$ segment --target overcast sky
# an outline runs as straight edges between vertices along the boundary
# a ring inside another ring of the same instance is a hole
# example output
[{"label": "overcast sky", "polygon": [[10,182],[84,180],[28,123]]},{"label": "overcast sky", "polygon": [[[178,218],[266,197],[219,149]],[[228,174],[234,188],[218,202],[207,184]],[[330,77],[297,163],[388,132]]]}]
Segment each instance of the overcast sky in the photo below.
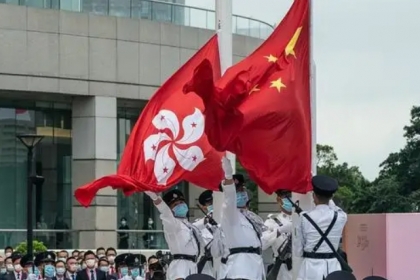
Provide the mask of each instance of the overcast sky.
[{"label": "overcast sky", "polygon": [[[373,179],[377,176],[379,169],[378,165],[387,157],[390,152],[397,151],[404,146],[403,128],[409,121],[409,110],[414,105],[420,105],[420,18],[418,14],[420,7],[420,0],[347,0],[333,1],[317,0],[314,7],[314,53],[317,70],[317,133],[318,143],[333,145],[341,161],[346,161],[353,165],[359,166],[367,179]],[[234,6],[233,13],[260,19],[272,23],[280,21],[291,4],[292,0],[233,0]],[[214,9],[214,0],[187,0],[186,4]]]}]

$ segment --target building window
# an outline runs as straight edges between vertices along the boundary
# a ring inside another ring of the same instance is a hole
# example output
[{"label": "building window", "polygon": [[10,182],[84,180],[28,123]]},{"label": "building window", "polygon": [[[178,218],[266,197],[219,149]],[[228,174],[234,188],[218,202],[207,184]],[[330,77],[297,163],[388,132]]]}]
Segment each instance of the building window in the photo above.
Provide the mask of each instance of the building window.
[{"label": "building window", "polygon": [[[26,213],[27,173],[26,169],[27,159],[27,149],[16,139],[16,135],[29,133],[34,134],[44,135],[44,139],[35,147],[33,162],[33,173],[44,176],[45,180],[44,184],[33,188],[34,205],[33,222],[37,229],[71,229],[72,186],[71,175],[72,150],[71,145],[71,105],[43,102],[12,101],[0,100],[0,204],[3,208],[0,212],[0,246],[14,245],[26,240]],[[42,232],[35,234],[35,238],[43,242],[49,248],[69,248],[72,244],[71,236],[67,233],[54,233]],[[19,229],[23,231],[11,232],[2,232],[1,229]]]},{"label": "building window", "polygon": [[[117,210],[118,220],[117,228],[121,227],[120,221],[123,217],[127,220],[127,224],[130,230],[162,230],[162,224],[157,210],[148,196],[142,193],[136,193],[126,198],[121,192],[118,192]],[[137,120],[140,113],[139,109],[126,108],[122,107],[118,107],[117,114],[118,119],[117,131],[118,135],[117,144],[118,161],[120,160],[125,146],[129,136]],[[135,233],[129,233],[128,247],[135,249],[149,249],[168,248],[162,232],[137,232]],[[180,189],[184,194],[188,202],[188,183],[183,182],[171,188]],[[124,247],[128,244],[121,242],[118,247]]]}]

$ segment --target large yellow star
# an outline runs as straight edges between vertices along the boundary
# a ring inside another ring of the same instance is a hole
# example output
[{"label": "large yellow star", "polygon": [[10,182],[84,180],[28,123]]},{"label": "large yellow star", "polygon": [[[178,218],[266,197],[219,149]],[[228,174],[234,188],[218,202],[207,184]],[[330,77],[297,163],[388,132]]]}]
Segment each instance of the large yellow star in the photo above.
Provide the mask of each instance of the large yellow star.
[{"label": "large yellow star", "polygon": [[296,55],[294,49],[299,38],[302,28],[303,27],[299,27],[294,34],[292,38],[289,42],[285,49],[285,52],[286,56],[290,55],[290,54],[294,56],[296,59]]},{"label": "large yellow star", "polygon": [[278,61],[278,58],[274,56],[271,54],[268,56],[264,56],[268,61],[269,62],[274,63]]},{"label": "large yellow star", "polygon": [[249,93],[250,96],[252,93],[260,91],[260,88],[259,90],[258,85],[255,85],[251,90]]},{"label": "large yellow star", "polygon": [[280,92],[282,88],[286,88],[286,85],[282,83],[282,82],[281,78],[276,79],[278,80],[271,81],[270,89],[271,88],[276,88],[278,92]]}]

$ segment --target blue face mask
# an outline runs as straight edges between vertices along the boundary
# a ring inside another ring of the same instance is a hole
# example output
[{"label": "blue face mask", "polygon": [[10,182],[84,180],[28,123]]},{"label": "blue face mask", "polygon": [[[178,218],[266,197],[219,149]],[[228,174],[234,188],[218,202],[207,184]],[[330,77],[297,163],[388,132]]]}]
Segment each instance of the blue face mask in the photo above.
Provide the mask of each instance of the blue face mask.
[{"label": "blue face mask", "polygon": [[282,201],[282,207],[285,211],[290,212],[292,212],[293,208],[293,206],[291,202],[286,198],[283,198]]},{"label": "blue face mask", "polygon": [[131,276],[133,276],[135,278],[139,276],[140,274],[140,269],[138,268],[134,268],[132,269],[131,270]]},{"label": "blue face mask", "polygon": [[122,276],[124,276],[128,275],[128,268],[126,267],[122,267],[120,270]]},{"label": "blue face mask", "polygon": [[50,278],[54,277],[55,275],[55,267],[52,265],[46,265],[44,268],[45,277]]},{"label": "blue face mask", "polygon": [[213,205],[209,205],[208,207],[207,205],[207,213],[211,213],[213,210]]},{"label": "blue face mask", "polygon": [[1,268],[0,270],[0,274],[6,274],[7,270],[6,268]]},{"label": "blue face mask", "polygon": [[236,195],[237,203],[237,207],[241,208],[245,207],[249,199],[248,200],[248,196],[247,192],[243,191],[241,192],[237,192]]},{"label": "blue face mask", "polygon": [[187,203],[182,203],[177,205],[171,210],[174,212],[174,216],[180,218],[186,218],[187,216],[188,210],[189,210],[187,205],[185,204]]}]

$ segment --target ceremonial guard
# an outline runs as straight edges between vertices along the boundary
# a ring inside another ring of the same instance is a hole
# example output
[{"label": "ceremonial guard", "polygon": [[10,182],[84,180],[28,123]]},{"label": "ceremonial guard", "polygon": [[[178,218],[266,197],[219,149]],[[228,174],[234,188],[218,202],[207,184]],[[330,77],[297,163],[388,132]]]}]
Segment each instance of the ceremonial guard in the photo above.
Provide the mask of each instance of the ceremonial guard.
[{"label": "ceremonial guard", "polygon": [[264,227],[264,223],[262,219],[254,213],[246,209],[247,202],[249,201],[248,194],[244,185],[245,181],[243,175],[234,175],[230,161],[225,156],[222,160],[222,165],[225,175],[225,179],[222,183],[224,198],[221,226],[226,239],[226,245],[229,249],[229,253],[226,263],[226,278],[235,279],[261,280],[264,276],[264,266],[262,256],[261,237]]},{"label": "ceremonial guard", "polygon": [[197,266],[198,273],[202,274],[206,274],[210,276],[215,277],[215,273],[213,267],[213,258],[211,254],[211,247],[213,240],[213,231],[211,228],[212,226],[209,222],[209,218],[212,218],[213,206],[213,192],[210,190],[206,190],[199,195],[198,201],[202,210],[207,213],[207,216],[196,220],[193,225],[197,227],[201,232],[205,245],[203,250],[202,255],[199,260]]},{"label": "ceremonial guard", "polygon": [[291,237],[293,228],[292,217],[293,206],[292,205],[288,198],[291,198],[291,192],[280,190],[276,192],[277,196],[277,200],[280,210],[280,214],[270,214],[265,222],[266,229],[262,235],[262,246],[263,250],[270,248],[272,249],[275,259],[274,264],[268,272],[267,279],[272,280],[292,280],[292,241]]},{"label": "ceremonial guard", "polygon": [[151,192],[145,192],[153,201],[160,213],[160,217],[162,221],[164,231],[165,239],[173,256],[173,259],[170,264],[166,273],[166,279],[169,280],[184,279],[189,275],[197,273],[197,260],[200,255],[204,241],[203,241],[200,230],[188,222],[187,216],[189,210],[184,197],[181,191],[176,189],[168,192],[162,198]]},{"label": "ceremonial guard", "polygon": [[296,229],[296,236],[294,239],[294,249],[297,256],[303,257],[297,280],[323,280],[328,274],[343,269],[337,257],[337,251],[344,227],[347,221],[347,214],[334,204],[332,200],[333,194],[338,190],[338,182],[334,179],[330,177],[322,175],[317,175],[312,178],[313,192],[313,198],[315,205],[315,209],[307,213],[303,212],[300,214],[301,220]]},{"label": "ceremonial guard", "polygon": [[43,265],[43,275],[44,279],[52,279],[55,275],[55,262],[56,256],[54,252],[49,251],[44,253],[41,260],[41,261]]}]

